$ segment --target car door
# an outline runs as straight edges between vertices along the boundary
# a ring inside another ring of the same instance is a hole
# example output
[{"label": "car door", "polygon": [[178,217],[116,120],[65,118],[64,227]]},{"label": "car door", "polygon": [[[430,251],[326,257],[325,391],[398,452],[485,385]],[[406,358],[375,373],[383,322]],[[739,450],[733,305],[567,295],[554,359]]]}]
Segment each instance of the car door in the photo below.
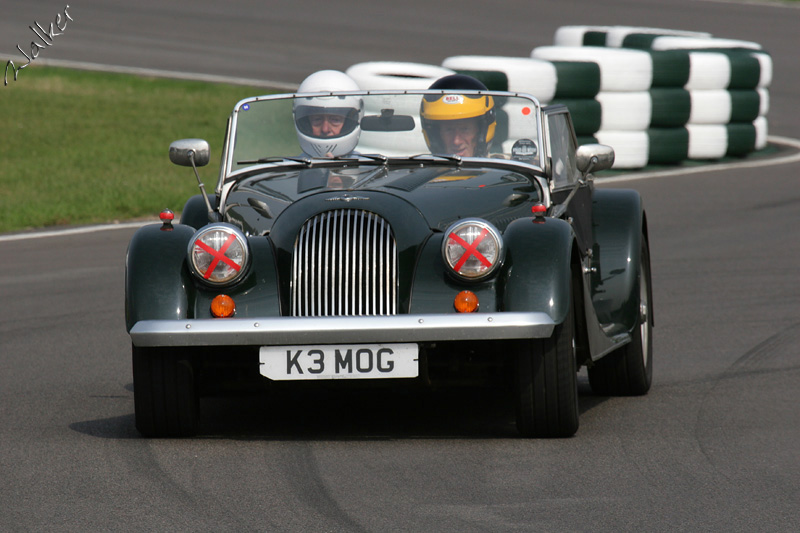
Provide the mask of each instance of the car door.
[{"label": "car door", "polygon": [[554,205],[569,201],[564,217],[573,226],[581,251],[585,253],[592,248],[592,190],[590,184],[583,180],[576,164],[576,156],[577,142],[568,108],[563,105],[555,105],[544,108],[544,123],[547,142],[547,163],[551,180],[551,195]]}]

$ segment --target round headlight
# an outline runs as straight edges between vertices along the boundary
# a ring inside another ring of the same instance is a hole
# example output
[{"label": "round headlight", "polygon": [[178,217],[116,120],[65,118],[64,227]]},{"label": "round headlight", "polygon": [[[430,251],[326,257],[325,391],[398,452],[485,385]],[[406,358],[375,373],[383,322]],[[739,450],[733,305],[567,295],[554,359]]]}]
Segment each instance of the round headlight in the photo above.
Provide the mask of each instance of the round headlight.
[{"label": "round headlight", "polygon": [[499,231],[489,222],[479,219],[464,219],[450,226],[446,232],[442,247],[444,261],[454,274],[463,279],[474,280],[482,279],[494,272],[502,263],[504,252],[503,242]]},{"label": "round headlight", "polygon": [[227,285],[236,282],[246,274],[249,258],[249,250],[246,237],[237,227],[227,224],[215,224],[201,228],[191,239],[188,251],[190,267],[194,274],[204,281],[214,285]]}]

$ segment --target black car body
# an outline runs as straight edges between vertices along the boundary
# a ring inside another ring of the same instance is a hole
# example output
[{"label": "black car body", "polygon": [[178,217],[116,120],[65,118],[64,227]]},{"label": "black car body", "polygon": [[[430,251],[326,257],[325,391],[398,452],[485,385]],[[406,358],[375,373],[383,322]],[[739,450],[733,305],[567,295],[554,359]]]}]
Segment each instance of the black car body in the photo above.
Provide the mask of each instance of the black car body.
[{"label": "black car body", "polygon": [[[599,394],[644,394],[649,389],[652,375],[652,303],[646,216],[637,191],[595,188],[590,172],[611,167],[614,150],[600,144],[578,147],[566,107],[543,107],[531,96],[499,92],[476,92],[468,97],[492,97],[497,113],[494,139],[485,157],[463,157],[429,152],[421,130],[420,99],[443,91],[365,91],[340,95],[364,100],[359,147],[345,156],[311,158],[298,149],[292,108],[302,96],[289,94],[249,98],[237,104],[228,123],[219,179],[213,194],[193,196],[184,207],[180,223],[165,222],[140,228],[129,245],[126,267],[126,319],[132,342],[137,429],[146,436],[189,436],[198,430],[198,397],[231,386],[268,387],[276,382],[367,380],[388,384],[403,382],[430,383],[477,378],[503,382],[513,387],[519,429],[524,436],[571,436],[578,428],[577,369],[587,365],[592,388]],[[199,166],[208,162],[208,143],[197,139],[173,142],[169,156],[178,164]]]}]

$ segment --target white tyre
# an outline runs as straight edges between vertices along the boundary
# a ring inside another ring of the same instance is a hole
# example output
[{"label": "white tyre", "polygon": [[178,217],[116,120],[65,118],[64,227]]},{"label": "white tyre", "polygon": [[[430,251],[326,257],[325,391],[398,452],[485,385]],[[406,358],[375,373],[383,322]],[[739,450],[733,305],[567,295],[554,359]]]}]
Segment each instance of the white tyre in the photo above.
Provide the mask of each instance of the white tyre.
[{"label": "white tyre", "polygon": [[689,142],[688,159],[695,159],[704,160],[711,159],[718,159],[726,155],[728,147],[728,140],[727,129],[722,125],[688,124],[687,128],[689,135]]},{"label": "white tyre", "polygon": [[598,131],[594,136],[599,143],[611,146],[614,150],[615,154],[615,160],[612,168],[619,169],[631,169],[642,168],[647,165],[648,161],[649,147],[649,139],[647,133],[643,131]]},{"label": "white tyre", "polygon": [[640,41],[650,41],[660,36],[670,36],[687,37],[701,39],[706,39],[711,38],[711,33],[685,31],[659,28],[624,26],[614,26],[607,31],[606,40],[606,46],[611,47],[626,47],[641,48],[636,44]]},{"label": "white tyre", "polygon": [[554,45],[559,46],[578,46],[591,45],[599,46],[603,45],[599,41],[605,42],[607,32],[614,27],[610,26],[589,26],[571,25],[559,27],[556,31],[554,38]]},{"label": "white tyre", "polygon": [[765,116],[761,116],[756,119],[753,124],[755,129],[756,137],[755,145],[755,149],[758,150],[764,149],[767,145],[768,129],[768,122]]},{"label": "white tyre", "polygon": [[727,124],[731,119],[732,108],[731,93],[726,90],[693,90],[689,92],[691,100],[691,112],[689,120],[689,124]]},{"label": "white tyre", "polygon": [[769,111],[770,106],[769,91],[764,88],[758,88],[757,92],[759,96],[759,111],[758,116],[763,117],[767,115]]},{"label": "white tyre", "polygon": [[689,52],[690,70],[688,81],[684,87],[688,90],[704,90],[725,89],[728,87],[731,77],[731,65],[727,56],[721,53],[705,52]]},{"label": "white tyre", "polygon": [[761,50],[761,45],[757,43],[748,41],[716,38],[704,38],[673,36],[664,36],[653,39],[652,46],[652,50],[691,49],[721,49],[726,48],[730,49],[743,48],[755,50]]},{"label": "white tyre", "polygon": [[601,78],[600,91],[644,91],[650,88],[653,75],[653,66],[652,59],[649,53],[640,50],[618,49],[591,46],[575,47],[546,46],[535,48],[530,55],[535,58],[551,61],[589,61],[599,64]]},{"label": "white tyre", "polygon": [[760,63],[760,73],[759,80],[757,84],[757,88],[768,88],[771,84],[773,73],[773,64],[771,56],[768,53],[756,52],[751,55]]},{"label": "white tyre", "polygon": [[[404,89],[411,90],[426,89],[438,79],[456,72],[440,66],[405,62],[366,62],[353,65],[347,69],[345,73],[352,78],[362,90],[381,90]],[[404,115],[418,116],[420,102],[413,99],[403,99],[404,105],[397,105],[399,101],[393,99],[395,114]],[[365,111],[369,114],[380,114],[380,109],[368,107]],[[375,99],[370,100],[374,103]]]},{"label": "white tyre", "polygon": [[652,103],[650,95],[646,90],[639,92],[601,92],[595,97],[601,103],[601,117],[600,130],[625,130],[642,131],[647,129],[650,125],[652,113]]},{"label": "white tyre", "polygon": [[422,89],[427,89],[432,83],[440,78],[454,73],[454,71],[440,66],[416,63],[402,62],[377,61],[354,64],[344,72],[355,81],[362,90]]},{"label": "white tyre", "polygon": [[690,75],[685,88],[691,90],[730,89],[751,89],[768,87],[771,82],[772,74],[772,63],[767,54],[752,52],[744,50],[708,51],[689,51]]},{"label": "white tyre", "polygon": [[531,58],[519,57],[485,56],[455,56],[444,59],[442,67],[461,73],[469,74],[479,79],[491,90],[504,90],[529,93],[541,101],[548,102],[553,99],[556,91],[557,79],[556,69],[551,62]]}]

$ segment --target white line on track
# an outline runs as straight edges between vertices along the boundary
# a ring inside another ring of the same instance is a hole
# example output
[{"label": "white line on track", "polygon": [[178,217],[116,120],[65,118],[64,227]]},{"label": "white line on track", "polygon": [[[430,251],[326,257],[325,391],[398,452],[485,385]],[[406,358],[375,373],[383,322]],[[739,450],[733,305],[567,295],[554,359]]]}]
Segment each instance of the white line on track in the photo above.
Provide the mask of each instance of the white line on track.
[{"label": "white line on track", "polygon": [[[131,67],[117,66],[85,62],[42,58],[35,61],[37,65],[49,66],[82,70],[127,74],[150,77],[221,83],[259,87],[289,91],[295,91],[299,85],[282,82],[205,74],[192,73],[176,71]],[[9,59],[13,59],[11,55],[3,53],[0,56],[0,60],[4,65]]]},{"label": "white line on track", "polygon": [[761,7],[771,7],[795,9],[800,8],[800,4],[796,2],[782,1],[756,0],[701,0],[703,1],[712,3],[735,4],[740,4]]},{"label": "white line on track", "polygon": [[153,223],[160,223],[154,216],[154,220],[125,223],[108,224],[61,229],[4,235],[0,235],[0,242],[16,241],[52,237],[57,237],[80,234],[93,233],[103,231],[122,229],[136,228]]},{"label": "white line on track", "polygon": [[785,156],[773,158],[755,159],[741,162],[700,165],[695,167],[636,173],[628,175],[599,178],[595,181],[603,184],[677,176],[726,170],[772,166],[800,162],[800,140],[785,137],[769,136],[768,140],[772,143],[790,147],[798,150],[798,152]]}]

